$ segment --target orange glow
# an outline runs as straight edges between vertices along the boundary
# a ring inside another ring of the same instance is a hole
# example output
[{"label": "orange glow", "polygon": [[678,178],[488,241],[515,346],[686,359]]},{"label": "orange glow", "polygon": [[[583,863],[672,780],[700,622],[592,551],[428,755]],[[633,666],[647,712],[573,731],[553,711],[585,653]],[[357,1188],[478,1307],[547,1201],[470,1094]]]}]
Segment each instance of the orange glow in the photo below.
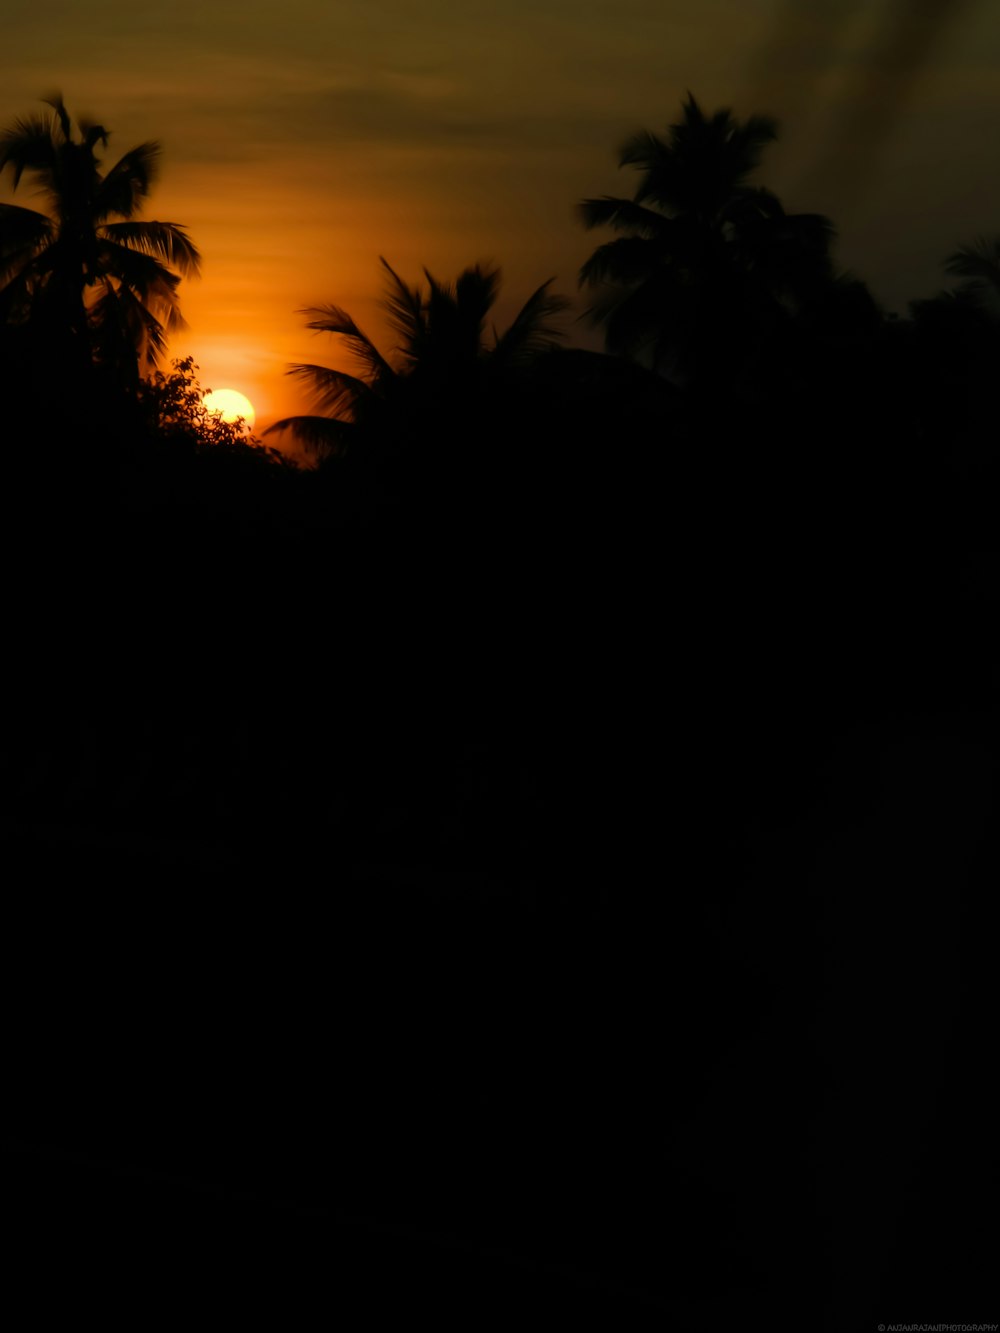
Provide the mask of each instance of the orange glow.
[{"label": "orange glow", "polygon": [[[599,5],[426,6],[387,25],[378,7],[351,0],[334,5],[298,0],[288,7],[244,6],[235,27],[228,6],[184,6],[187,21],[152,32],[142,7],[105,0],[99,24],[88,23],[86,8],[62,5],[65,21],[54,25],[46,6],[16,6],[16,60],[5,65],[0,127],[45,111],[39,96],[60,87],[70,109],[112,129],[103,167],[134,145],[160,139],[164,160],[143,217],[183,224],[203,256],[201,280],[184,279],[178,297],[188,328],[174,330],[164,360],[192,356],[203,385],[240,385],[254,402],[258,434],[281,418],[317,410],[300,382],[285,375],[289,363],[318,363],[354,373],[353,359],[336,341],[309,333],[298,311],[331,302],[345,309],[390,359],[396,338],[381,306],[380,254],[410,283],[428,269],[446,280],[480,259],[503,265],[503,287],[494,317],[502,329],[542,280],[555,276],[555,290],[570,295],[596,240],[580,227],[574,207],[580,198],[623,194],[631,176],[618,170],[615,147],[641,127],[662,133],[689,85],[703,106],[775,115],[782,133],[762,179],[792,211],[824,211],[840,224],[844,196],[837,180],[798,187],[820,144],[837,138],[858,79],[874,69],[890,90],[900,91],[899,61],[887,67],[875,44],[883,22],[906,9],[887,0],[817,0],[810,6],[706,0],[679,24],[673,6],[630,4],[627,22]],[[1000,177],[992,164],[995,81],[987,53],[996,47],[998,5],[952,2],[967,26],[951,25],[936,70],[906,84],[906,109],[882,143],[887,167],[844,228],[838,263],[875,283],[879,300],[891,310],[940,286],[939,264],[963,235],[990,231],[1000,211]],[[0,175],[0,202],[45,208],[13,183],[9,170]],[[585,320],[571,326],[573,344],[598,348],[604,341]],[[928,199],[927,179],[948,184]]]}]

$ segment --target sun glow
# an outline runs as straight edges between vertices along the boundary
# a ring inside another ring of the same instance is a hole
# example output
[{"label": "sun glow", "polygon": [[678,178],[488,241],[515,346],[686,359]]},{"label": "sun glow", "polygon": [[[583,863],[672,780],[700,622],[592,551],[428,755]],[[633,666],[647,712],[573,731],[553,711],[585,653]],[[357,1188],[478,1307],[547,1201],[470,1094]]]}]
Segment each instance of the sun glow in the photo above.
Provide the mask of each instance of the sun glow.
[{"label": "sun glow", "polygon": [[232,423],[242,417],[247,430],[252,429],[255,421],[255,410],[249,399],[240,392],[230,389],[219,389],[206,394],[203,400],[204,406],[210,415],[219,416],[223,422]]}]

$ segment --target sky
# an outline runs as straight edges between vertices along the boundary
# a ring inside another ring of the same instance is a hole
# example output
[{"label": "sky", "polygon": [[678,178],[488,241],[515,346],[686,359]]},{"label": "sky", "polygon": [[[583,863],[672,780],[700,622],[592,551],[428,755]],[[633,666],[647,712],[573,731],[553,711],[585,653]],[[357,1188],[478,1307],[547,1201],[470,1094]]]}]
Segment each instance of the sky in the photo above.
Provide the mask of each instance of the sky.
[{"label": "sky", "polygon": [[[257,407],[257,433],[277,417],[311,410],[286,365],[300,360],[351,368],[329,336],[308,333],[299,310],[328,302],[343,306],[387,352],[392,344],[379,311],[381,254],[411,283],[425,266],[444,280],[480,259],[498,262],[505,276],[496,322],[502,328],[532,291],[548,277],[583,310],[575,274],[605,233],[585,233],[574,214],[580,198],[633,192],[635,174],[617,169],[617,148],[637,128],[665,132],[689,89],[705,108],[773,114],[782,130],[756,178],[776,191],[790,211],[824,211],[839,228],[838,262],[865,279],[890,311],[947,285],[942,262],[958,245],[1000,230],[1000,81],[1000,6],[985,0],[379,0],[176,0],[168,7],[136,6],[133,0],[7,0],[0,63],[0,124],[43,108],[37,99],[59,89],[72,116],[91,117],[112,131],[106,163],[148,138],[164,144],[162,172],[144,216],[185,224],[203,255],[203,277],[182,284],[182,307],[190,327],[173,339],[172,355],[194,354],[205,387],[241,390]],[[570,341],[598,347],[595,334],[569,316]],[[5,176],[0,199],[14,200]],[[32,204],[23,184],[15,201]]]}]

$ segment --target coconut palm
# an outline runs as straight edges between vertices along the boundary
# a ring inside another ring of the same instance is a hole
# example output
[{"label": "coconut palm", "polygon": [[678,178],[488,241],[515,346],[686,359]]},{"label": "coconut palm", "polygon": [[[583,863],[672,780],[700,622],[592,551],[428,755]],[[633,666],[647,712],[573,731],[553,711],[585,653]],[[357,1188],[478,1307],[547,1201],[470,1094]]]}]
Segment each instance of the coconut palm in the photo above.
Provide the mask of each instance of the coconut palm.
[{"label": "coconut palm", "polygon": [[827,218],[812,214],[787,215],[775,194],[748,182],[778,130],[772,118],[755,115],[740,123],[728,109],[707,116],[690,93],[680,122],[670,126],[665,140],[646,130],[635,134],[623,145],[618,163],[641,171],[639,184],[631,200],[609,196],[581,201],[578,212],[585,228],[608,226],[628,234],[599,246],[580,270],[580,283],[594,289],[596,299],[587,314],[605,328],[608,350],[638,358],[681,383],[731,369],[747,348],[794,313],[811,292],[830,277],[829,248],[834,232]]},{"label": "coconut palm", "polygon": [[0,205],[0,320],[33,326],[50,350],[62,344],[82,365],[95,361],[116,366],[134,378],[138,367],[159,360],[170,332],[183,326],[177,298],[180,277],[198,272],[200,257],[182,225],[138,218],[156,176],[161,149],[155,140],[134,146],[109,169],[102,172],[99,151],[107,146],[109,133],[103,126],[79,119],[77,139],[60,95],[45,100],[52,113],[22,117],[0,132],[0,169],[11,167],[15,190],[25,175],[38,186],[48,205],[46,213],[8,204]]},{"label": "coconut palm", "polygon": [[500,268],[480,263],[464,270],[453,285],[439,282],[425,269],[427,291],[407,285],[382,257],[388,288],[381,305],[397,341],[392,357],[386,357],[346,311],[332,304],[301,311],[310,318],[306,327],[335,335],[357,361],[357,375],[315,364],[294,364],[286,372],[307,384],[321,414],[289,417],[274,424],[270,431],[290,431],[321,457],[343,455],[360,439],[386,442],[398,448],[416,437],[458,443],[482,426],[498,389],[562,334],[551,322],[570,302],[550,291],[552,279],[541,285],[528,299],[504,333],[486,334],[487,319],[500,291]]},{"label": "coconut palm", "polygon": [[984,308],[996,314],[1000,311],[1000,236],[992,238],[981,236],[969,245],[961,247],[947,259],[945,266],[947,271],[966,280],[959,289],[978,300]]}]

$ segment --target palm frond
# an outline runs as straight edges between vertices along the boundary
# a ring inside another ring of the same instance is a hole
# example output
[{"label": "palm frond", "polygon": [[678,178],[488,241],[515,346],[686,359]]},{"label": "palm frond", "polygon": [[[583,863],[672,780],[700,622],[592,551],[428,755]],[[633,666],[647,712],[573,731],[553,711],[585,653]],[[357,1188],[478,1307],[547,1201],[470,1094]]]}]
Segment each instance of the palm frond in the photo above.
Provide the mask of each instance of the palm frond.
[{"label": "palm frond", "polygon": [[48,216],[29,209],[7,204],[0,204],[0,260],[16,250],[20,251],[27,247],[38,250],[51,242],[56,232]]},{"label": "palm frond", "polygon": [[764,149],[778,138],[778,122],[772,117],[758,114],[754,114],[741,124],[736,124],[728,136],[732,159],[739,164],[743,177],[753,172],[760,164]]},{"label": "palm frond", "polygon": [[46,116],[32,115],[15,119],[9,126],[0,132],[0,170],[8,166],[13,167],[14,189],[18,186],[25,170],[40,176],[43,184],[51,186],[56,160],[52,119]]},{"label": "palm frond", "polygon": [[384,258],[380,256],[380,262],[389,277],[388,290],[381,303],[389,318],[390,326],[400,339],[398,349],[405,359],[412,362],[418,357],[426,335],[426,326],[424,302],[418,289],[408,287],[399,277]]},{"label": "palm frond", "polygon": [[578,279],[579,285],[587,285],[603,282],[610,282],[628,285],[645,280],[658,266],[677,262],[677,251],[665,243],[637,236],[619,238],[599,246],[581,268]]},{"label": "palm frond", "polygon": [[281,419],[262,432],[264,436],[289,431],[313,454],[339,456],[345,453],[356,438],[357,427],[353,423],[321,416],[300,415]]},{"label": "palm frond", "polygon": [[366,381],[350,374],[314,364],[296,363],[287,368],[286,374],[294,376],[307,383],[316,405],[332,413],[346,414],[345,419],[352,419],[360,406],[372,394],[372,385]]},{"label": "palm frond", "polygon": [[144,221],[123,221],[115,223],[104,223],[97,232],[101,237],[133,253],[148,256],[179,271],[183,276],[198,276],[200,272],[201,255],[188,236],[185,226],[170,222]]},{"label": "palm frond", "polygon": [[30,312],[32,305],[48,305],[47,294],[54,273],[59,267],[60,247],[58,238],[51,239],[49,244],[36,245],[26,238],[23,248],[16,248],[4,257],[2,297],[0,301],[0,319],[19,319]]},{"label": "palm frond", "polygon": [[109,274],[123,281],[140,293],[156,296],[168,291],[174,299],[181,279],[154,255],[142,250],[135,249],[106,234],[100,236],[98,250],[98,270],[100,274]]},{"label": "palm frond", "polygon": [[481,322],[484,321],[489,311],[496,302],[502,281],[502,270],[497,265],[478,263],[463,270],[455,283],[455,301],[459,308],[469,311],[470,316]]},{"label": "palm frond", "polygon": [[17,284],[20,290],[26,295],[38,284],[41,276],[37,262],[39,255],[38,248],[32,245],[26,245],[21,248],[13,248],[0,257],[0,290],[4,290],[13,284]]},{"label": "palm frond", "polygon": [[17,324],[23,322],[29,314],[33,287],[32,277],[28,270],[30,265],[25,265],[16,271],[5,274],[0,280],[0,324]]},{"label": "palm frond", "polygon": [[450,284],[439,282],[425,266],[423,272],[428,284],[428,294],[427,298],[421,298],[426,309],[438,305],[454,305],[455,297]]},{"label": "palm frond", "polygon": [[148,141],[129,150],[105,175],[98,189],[94,208],[95,220],[100,222],[114,215],[129,219],[138,211],[159,174],[159,160],[162,150],[158,141]]},{"label": "palm frond", "polygon": [[91,122],[87,119],[80,117],[77,122],[82,135],[84,148],[92,153],[98,143],[107,148],[109,135],[109,131],[102,125]]},{"label": "palm frond", "polygon": [[423,270],[428,286],[427,296],[422,297],[423,317],[422,349],[418,357],[411,358],[423,375],[433,366],[440,371],[453,360],[464,343],[459,329],[460,317],[455,295],[450,284],[438,282],[425,266]]},{"label": "palm frond", "polygon": [[39,99],[44,103],[52,107],[55,113],[63,141],[67,143],[72,142],[72,129],[70,119],[65,107],[61,93],[57,91]]},{"label": "palm frond", "polygon": [[302,310],[297,313],[312,317],[305,326],[311,330],[328,333],[341,337],[349,350],[361,363],[370,377],[391,376],[395,373],[370,338],[362,331],[348,312],[332,303]]},{"label": "palm frond", "polygon": [[980,235],[971,245],[962,246],[947,259],[945,266],[948,273],[965,278],[981,288],[993,288],[1000,293],[1000,236],[992,238]]},{"label": "palm frond", "polygon": [[[181,313],[177,292],[181,279],[151,256],[115,244],[104,239],[101,244],[98,261],[98,269],[101,276],[112,281],[117,289],[126,291],[145,308],[149,316],[147,331],[157,357],[161,350],[158,331],[162,326],[165,334],[177,333],[188,327]],[[139,317],[134,314],[133,322]]]},{"label": "palm frond", "polygon": [[494,265],[478,263],[463,270],[456,281],[454,299],[456,353],[464,360],[475,360],[481,351],[483,335],[488,315],[497,299],[502,279],[501,269]]},{"label": "palm frond", "polygon": [[155,316],[147,303],[128,286],[105,279],[103,283],[103,294],[90,308],[91,321],[98,332],[97,349],[102,347],[126,366],[133,362],[153,367],[161,361],[167,350],[168,327]]},{"label": "palm frond", "polygon": [[648,170],[653,170],[661,162],[669,156],[669,148],[658,136],[649,131],[642,130],[633,134],[622,144],[618,155],[619,167],[638,166]]},{"label": "palm frond", "polygon": [[646,237],[660,237],[668,234],[672,220],[661,213],[630,200],[606,196],[599,199],[587,199],[580,202],[577,207],[578,216],[583,226],[589,230],[599,226],[610,226],[618,230],[629,230]]},{"label": "palm frond", "polygon": [[551,278],[540,286],[526,301],[509,327],[496,341],[493,355],[501,365],[520,363],[554,346],[555,340],[565,336],[565,331],[552,321],[572,307],[569,299],[549,290],[555,279]]}]

